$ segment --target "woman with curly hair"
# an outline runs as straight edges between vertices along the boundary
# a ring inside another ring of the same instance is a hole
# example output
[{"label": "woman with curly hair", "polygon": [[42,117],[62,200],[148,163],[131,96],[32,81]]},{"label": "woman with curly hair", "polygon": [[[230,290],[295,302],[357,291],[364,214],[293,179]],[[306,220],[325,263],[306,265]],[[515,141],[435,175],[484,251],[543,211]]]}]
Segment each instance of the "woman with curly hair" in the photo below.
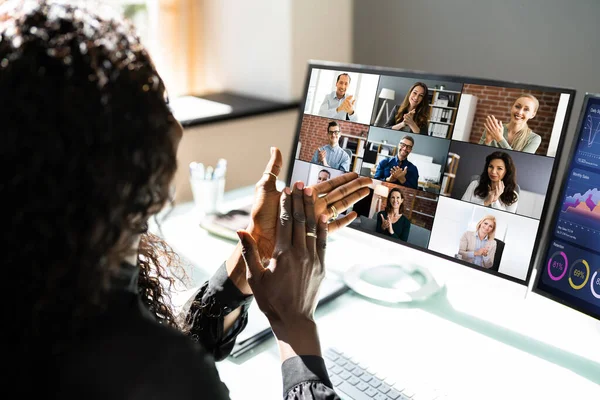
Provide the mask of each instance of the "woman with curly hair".
[{"label": "woman with curly hair", "polygon": [[517,184],[516,179],[517,171],[511,156],[507,152],[497,151],[490,154],[486,157],[485,165],[479,179],[472,181],[461,198],[463,200],[493,208],[516,213],[518,206]]},{"label": "woman with curly hair", "polygon": [[422,82],[416,82],[407,93],[402,103],[393,108],[391,117],[387,121],[384,126],[396,130],[400,130],[408,132],[417,133],[426,132],[430,110],[428,98],[428,88],[426,84]]},{"label": "woman with curly hair", "polygon": [[[266,311],[280,346],[286,398],[308,393],[332,396],[312,315],[318,287],[323,277],[324,244],[328,233],[345,226],[356,216],[354,212],[327,224],[326,219],[346,209],[368,193],[369,179],[349,173],[307,189],[300,183],[282,193],[275,188],[275,178],[282,166],[281,152],[273,147],[267,169],[257,185],[251,223],[246,231],[239,231],[241,242],[208,282],[199,289],[180,319],[168,299],[174,284],[172,268],[180,268],[177,257],[160,238],[148,232],[148,220],[169,202],[170,185],[177,167],[176,154],[183,129],[170,112],[164,84],[131,25],[115,17],[59,2],[10,0],[0,4],[0,107],[3,123],[0,159],[9,176],[0,182],[0,194],[10,211],[2,231],[3,261],[6,281],[17,286],[21,295],[10,305],[16,309],[9,331],[17,345],[17,358],[10,364],[17,377],[34,377],[35,384],[20,388],[26,392],[40,386],[58,398],[151,398],[155,399],[228,398],[228,390],[220,380],[213,360],[225,359],[246,324],[248,307],[254,296],[260,308]],[[282,274],[273,264],[293,270],[298,274]],[[268,270],[258,264],[271,259]],[[288,314],[280,310],[285,303]]]}]

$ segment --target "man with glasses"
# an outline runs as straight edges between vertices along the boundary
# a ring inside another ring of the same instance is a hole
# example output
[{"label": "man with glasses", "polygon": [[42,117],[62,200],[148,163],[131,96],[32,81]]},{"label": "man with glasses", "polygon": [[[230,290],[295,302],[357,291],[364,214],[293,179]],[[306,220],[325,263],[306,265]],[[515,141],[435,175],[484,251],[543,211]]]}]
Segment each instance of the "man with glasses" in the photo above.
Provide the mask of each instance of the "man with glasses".
[{"label": "man with glasses", "polygon": [[346,151],[339,146],[340,128],[339,124],[335,121],[331,121],[328,125],[327,135],[329,143],[318,148],[315,152],[310,162],[348,172],[350,167],[350,157]]},{"label": "man with glasses", "polygon": [[355,100],[353,95],[346,96],[346,92],[351,80],[348,73],[343,73],[338,76],[336,82],[336,90],[325,96],[325,97],[319,109],[319,115],[325,117],[351,121],[355,121],[358,119],[354,109]]},{"label": "man with glasses", "polygon": [[406,135],[399,141],[397,156],[392,158],[385,158],[378,163],[376,171],[374,175],[374,179],[383,180],[392,183],[415,189],[418,189],[418,179],[419,175],[417,167],[406,159],[412,151],[414,144],[414,139],[410,136]]}]

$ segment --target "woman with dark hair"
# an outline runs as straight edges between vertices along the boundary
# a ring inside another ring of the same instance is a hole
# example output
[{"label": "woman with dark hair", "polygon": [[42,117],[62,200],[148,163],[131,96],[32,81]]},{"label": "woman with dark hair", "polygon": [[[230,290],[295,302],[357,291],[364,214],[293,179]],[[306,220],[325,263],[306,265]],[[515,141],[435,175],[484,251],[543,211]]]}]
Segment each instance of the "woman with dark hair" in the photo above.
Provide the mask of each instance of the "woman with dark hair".
[{"label": "woman with dark hair", "polygon": [[[10,370],[19,377],[35,377],[35,385],[20,386],[21,392],[40,388],[58,398],[151,398],[155,399],[228,398],[228,390],[220,380],[213,360],[225,359],[247,322],[247,311],[254,294],[261,309],[274,304],[268,317],[280,345],[285,397],[294,398],[301,393],[334,396],[321,355],[312,313],[316,301],[315,290],[321,282],[328,220],[368,194],[369,179],[349,173],[307,189],[301,182],[281,193],[274,185],[282,166],[281,152],[273,147],[267,168],[257,185],[250,226],[239,233],[241,242],[208,282],[201,287],[180,319],[169,299],[179,264],[178,258],[162,240],[148,232],[148,220],[169,202],[170,185],[177,166],[176,153],[183,129],[169,110],[165,87],[147,53],[130,25],[109,14],[101,16],[93,9],[46,1],[9,0],[0,4],[0,107],[3,124],[0,157],[4,171],[15,171],[0,184],[0,196],[10,211],[2,231],[2,254],[6,280],[17,287],[20,294],[11,305],[16,308],[9,332],[17,346]],[[301,275],[273,273],[269,282],[259,281],[255,258],[276,262]],[[355,212],[329,223],[329,233],[354,220]],[[306,240],[291,242],[285,231],[306,232]],[[241,254],[249,257],[254,273],[247,281],[247,266]],[[281,315],[280,304],[288,306],[289,315]],[[269,283],[284,290],[275,294]]]},{"label": "woman with dark hair", "polygon": [[389,192],[385,209],[386,210],[378,212],[377,217],[377,221],[376,232],[396,238],[404,241],[408,240],[411,224],[408,218],[402,214],[404,200],[401,191],[397,188],[392,188]]},{"label": "woman with dark hair", "polygon": [[517,175],[516,167],[511,157],[507,152],[497,151],[487,156],[484,168],[479,179],[472,181],[461,198],[463,200],[493,208],[514,213],[517,211],[518,203],[518,198],[516,177]]},{"label": "woman with dark hair", "polygon": [[428,98],[428,88],[424,82],[416,82],[407,93],[402,103],[395,106],[390,117],[384,126],[396,130],[400,130],[408,132],[419,133],[427,130],[430,108]]}]

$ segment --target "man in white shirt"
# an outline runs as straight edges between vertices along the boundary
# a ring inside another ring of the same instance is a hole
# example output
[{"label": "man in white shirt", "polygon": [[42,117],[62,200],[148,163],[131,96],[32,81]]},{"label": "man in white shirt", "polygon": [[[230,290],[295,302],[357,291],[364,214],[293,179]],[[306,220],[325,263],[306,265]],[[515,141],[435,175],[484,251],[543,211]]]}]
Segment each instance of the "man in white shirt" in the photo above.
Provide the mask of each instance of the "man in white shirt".
[{"label": "man in white shirt", "polygon": [[311,160],[312,163],[314,163],[348,172],[350,167],[350,157],[346,151],[339,146],[340,128],[339,124],[335,121],[331,121],[328,125],[327,136],[328,134],[329,143],[318,148],[315,152]]},{"label": "man in white shirt", "polygon": [[338,75],[336,83],[336,91],[326,95],[319,109],[319,116],[351,121],[357,121],[357,116],[354,109],[355,100],[353,95],[346,96],[346,92],[351,80],[350,76],[346,73]]}]

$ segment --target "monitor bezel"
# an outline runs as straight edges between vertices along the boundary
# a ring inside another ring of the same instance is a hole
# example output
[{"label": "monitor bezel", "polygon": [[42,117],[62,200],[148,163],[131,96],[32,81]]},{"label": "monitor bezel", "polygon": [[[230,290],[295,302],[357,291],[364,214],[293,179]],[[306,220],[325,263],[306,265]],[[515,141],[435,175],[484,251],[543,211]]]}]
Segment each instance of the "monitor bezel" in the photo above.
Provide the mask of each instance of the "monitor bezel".
[{"label": "monitor bezel", "polygon": [[[546,195],[536,235],[536,244],[540,241],[547,218],[546,216],[549,206],[549,200],[555,188],[555,180],[560,163],[566,134],[571,116],[576,90],[571,88],[530,84],[514,81],[497,80],[470,76],[438,74],[418,70],[414,70],[349,63],[336,62],[319,60],[308,60],[302,96],[299,106],[299,112],[295,135],[290,154],[286,180],[286,184],[290,184],[293,173],[293,168],[296,161],[295,155],[297,150],[310,80],[313,69],[343,70],[350,72],[384,75],[411,78],[419,78],[425,80],[441,80],[458,83],[469,84],[475,84],[546,91],[551,91],[569,94],[569,99],[558,145]],[[405,246],[486,273],[526,286],[529,286],[537,255],[532,253],[525,281],[496,271],[480,267],[459,259],[405,242],[400,242],[391,238],[373,234],[356,226],[347,227],[382,239],[394,242],[401,246]],[[535,245],[534,253],[540,247]]]},{"label": "monitor bezel", "polygon": [[[547,254],[551,245],[554,229],[557,222],[559,213],[556,212],[562,205],[562,200],[565,195],[568,177],[566,174],[570,169],[577,150],[579,146],[579,141],[581,134],[581,128],[583,124],[585,115],[590,99],[600,100],[600,93],[594,93],[586,92],[584,96],[583,102],[578,119],[575,132],[573,145],[565,159],[566,160],[563,181],[557,184],[558,196],[555,204],[547,217],[550,223],[549,228],[545,233],[545,237],[541,247],[542,251],[538,251],[536,254],[534,267],[536,271],[536,275],[532,286],[531,291],[536,294],[554,301],[596,319],[600,320],[600,314],[579,306],[577,302],[573,302],[538,287],[540,282]],[[568,294],[563,292],[568,297],[573,297]]]}]

